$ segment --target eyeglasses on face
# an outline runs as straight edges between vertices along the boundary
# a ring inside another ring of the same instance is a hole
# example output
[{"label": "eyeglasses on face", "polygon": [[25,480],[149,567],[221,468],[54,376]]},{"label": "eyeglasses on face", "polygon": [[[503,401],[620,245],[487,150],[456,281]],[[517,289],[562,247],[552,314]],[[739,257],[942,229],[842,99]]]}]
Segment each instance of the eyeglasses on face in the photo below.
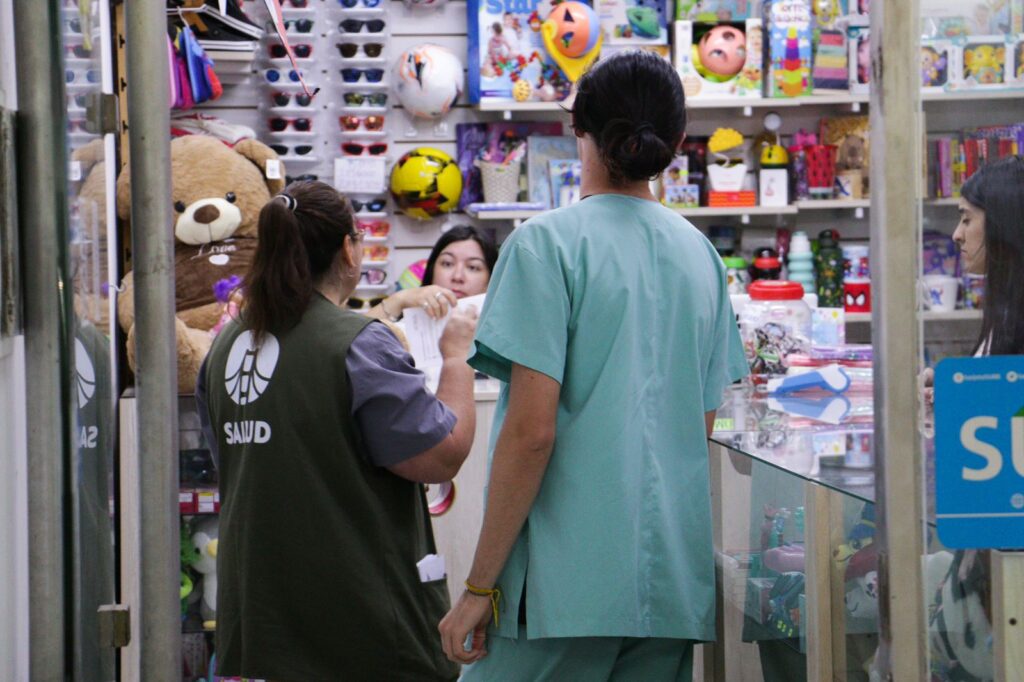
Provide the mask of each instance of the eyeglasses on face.
[{"label": "eyeglasses on face", "polygon": [[366,299],[352,296],[348,299],[347,304],[348,307],[355,310],[362,309],[365,307],[371,308],[379,304],[388,297],[383,296]]},{"label": "eyeglasses on face", "polygon": [[341,148],[344,153],[351,156],[359,156],[365,153],[372,156],[377,156],[385,154],[388,148],[387,143],[379,143],[365,144],[350,142],[342,143]]},{"label": "eyeglasses on face", "polygon": [[359,33],[365,25],[368,33],[378,33],[382,32],[386,25],[385,21],[380,19],[372,19],[368,20],[356,19],[344,19],[339,24],[339,30],[344,33]]},{"label": "eyeglasses on face", "polygon": [[[336,43],[336,47],[343,58],[350,59],[355,58],[359,51],[360,45],[356,43]],[[382,53],[383,47],[383,43],[366,43],[361,45],[363,54],[367,57],[374,58],[380,57]]]},{"label": "eyeglasses on face", "polygon": [[269,146],[274,152],[281,156],[285,156],[289,155],[289,151],[298,156],[304,156],[310,154],[313,149],[313,145],[306,144],[296,145],[290,147],[286,145],[277,144],[273,144]]},{"label": "eyeglasses on face", "polygon": [[377,238],[387,237],[390,230],[390,225],[387,221],[357,221],[356,228],[366,236]]},{"label": "eyeglasses on face", "polygon": [[311,130],[312,124],[310,118],[295,118],[293,119],[280,117],[276,117],[268,120],[268,124],[272,132],[280,132],[285,131],[290,124],[296,131],[303,132],[307,132]]},{"label": "eyeglasses on face", "polygon": [[[312,54],[313,50],[313,46],[309,44],[295,44],[292,48],[296,58],[303,59],[309,58]],[[268,46],[269,53],[272,58],[279,59],[287,57],[287,50],[283,44],[273,44]]]},{"label": "eyeglasses on face", "polygon": [[387,104],[388,97],[386,93],[361,93],[347,92],[343,94],[344,102],[348,105],[360,106],[366,104],[373,106],[381,107]]},{"label": "eyeglasses on face", "polygon": [[389,253],[389,249],[387,246],[379,245],[370,245],[363,248],[363,258],[369,261],[384,261],[388,259]]},{"label": "eyeglasses on face", "polygon": [[379,212],[386,206],[386,199],[382,197],[378,197],[367,202],[363,202],[359,200],[349,199],[354,211],[358,213],[364,210],[372,213]]},{"label": "eyeglasses on face", "polygon": [[385,121],[383,116],[373,115],[362,117],[351,115],[347,115],[339,117],[339,123],[343,129],[350,132],[358,130],[361,126],[368,131],[379,131],[383,129]]},{"label": "eyeglasses on face", "polygon": [[383,270],[373,268],[362,271],[360,277],[360,281],[372,285],[379,285],[384,283],[387,279],[387,272]]},{"label": "eyeglasses on face", "polygon": [[290,102],[294,99],[295,104],[301,107],[307,107],[311,104],[312,98],[304,93],[297,93],[293,95],[288,93],[277,92],[270,95],[275,106],[280,107],[284,107],[289,106]]},{"label": "eyeglasses on face", "polygon": [[285,176],[286,185],[290,185],[294,182],[318,181],[319,176],[315,174],[303,174],[295,176]]},{"label": "eyeglasses on face", "polygon": [[366,81],[372,83],[380,83],[384,74],[384,70],[379,68],[369,68],[365,69],[353,68],[345,68],[340,70],[344,82],[349,83],[355,83],[359,81],[362,76],[365,76]]},{"label": "eyeglasses on face", "polygon": [[295,70],[290,70],[286,73],[276,69],[269,69],[265,72],[265,76],[268,82],[275,83],[280,82],[285,75],[290,82],[300,82],[300,74]]},{"label": "eyeglasses on face", "polygon": [[90,83],[99,83],[101,79],[101,75],[99,71],[92,69],[83,72],[69,69],[65,73],[66,83],[73,83],[80,80],[84,80]]}]

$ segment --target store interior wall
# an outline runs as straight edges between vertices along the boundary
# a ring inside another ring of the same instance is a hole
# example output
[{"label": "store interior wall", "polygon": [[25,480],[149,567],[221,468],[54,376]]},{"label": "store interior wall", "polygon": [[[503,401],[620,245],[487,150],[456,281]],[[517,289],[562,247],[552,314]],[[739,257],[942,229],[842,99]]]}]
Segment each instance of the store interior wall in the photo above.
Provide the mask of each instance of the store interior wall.
[{"label": "store interior wall", "polygon": [[[23,335],[10,338],[0,339],[0,549],[0,660],[0,679],[18,682],[28,679],[28,601],[27,432],[25,409],[25,360]],[[0,40],[0,107],[16,110],[15,67],[14,45],[12,40]],[[0,36],[14,36],[12,0],[0,0]]]}]

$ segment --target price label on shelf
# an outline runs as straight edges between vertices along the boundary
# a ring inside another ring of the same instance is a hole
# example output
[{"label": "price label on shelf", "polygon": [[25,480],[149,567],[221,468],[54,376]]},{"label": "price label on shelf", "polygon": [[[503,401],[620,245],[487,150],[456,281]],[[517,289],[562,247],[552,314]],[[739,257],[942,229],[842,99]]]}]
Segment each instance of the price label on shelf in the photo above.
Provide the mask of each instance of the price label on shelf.
[{"label": "price label on shelf", "polygon": [[340,192],[350,194],[378,194],[386,190],[386,160],[382,157],[368,157],[344,156],[335,159],[335,188]]}]

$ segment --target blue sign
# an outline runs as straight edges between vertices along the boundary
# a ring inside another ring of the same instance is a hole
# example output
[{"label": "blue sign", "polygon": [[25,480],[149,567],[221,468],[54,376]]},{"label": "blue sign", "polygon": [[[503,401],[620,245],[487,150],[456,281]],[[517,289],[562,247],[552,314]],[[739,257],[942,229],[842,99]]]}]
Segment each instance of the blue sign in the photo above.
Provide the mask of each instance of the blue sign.
[{"label": "blue sign", "polygon": [[1024,356],[952,358],[939,362],[935,372],[935,445],[936,513],[939,538],[946,547],[958,549],[1007,549],[1024,548]]}]

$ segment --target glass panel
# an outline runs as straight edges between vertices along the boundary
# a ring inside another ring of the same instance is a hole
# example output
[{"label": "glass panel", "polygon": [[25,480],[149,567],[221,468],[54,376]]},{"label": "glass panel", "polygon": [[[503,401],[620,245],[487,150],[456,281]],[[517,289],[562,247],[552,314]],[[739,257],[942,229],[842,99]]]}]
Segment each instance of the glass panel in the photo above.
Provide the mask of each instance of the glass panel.
[{"label": "glass panel", "polygon": [[68,280],[73,286],[73,348],[68,350],[74,366],[72,417],[74,439],[69,467],[72,505],[72,571],[74,666],[76,679],[112,680],[115,676],[115,650],[99,646],[97,608],[115,602],[116,556],[115,496],[113,469],[116,438],[114,414],[116,362],[112,343],[114,332],[110,285],[116,236],[110,202],[114,164],[112,135],[97,135],[99,94],[111,91],[109,20],[106,4],[93,0],[64,0],[61,9],[61,33],[67,104],[67,139],[69,164]]}]

